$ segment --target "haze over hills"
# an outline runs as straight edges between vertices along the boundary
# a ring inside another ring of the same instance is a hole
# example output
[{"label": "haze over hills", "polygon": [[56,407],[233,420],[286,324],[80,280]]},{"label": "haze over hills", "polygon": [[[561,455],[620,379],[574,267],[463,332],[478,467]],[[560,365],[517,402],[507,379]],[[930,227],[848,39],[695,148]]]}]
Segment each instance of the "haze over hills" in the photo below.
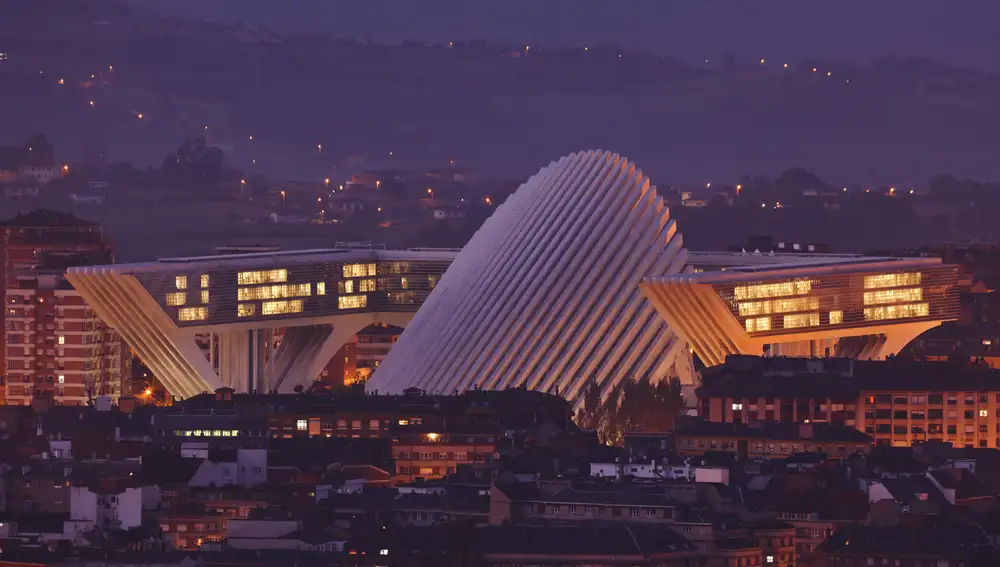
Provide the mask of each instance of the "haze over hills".
[{"label": "haze over hills", "polygon": [[[285,36],[224,25],[150,16],[90,0],[62,10],[47,10],[44,2],[23,3],[0,22],[0,36],[9,55],[2,71],[8,78],[44,70],[33,82],[3,91],[0,117],[14,136],[44,130],[79,154],[98,147],[117,157],[157,164],[179,139],[208,127],[211,140],[225,148],[236,165],[251,167],[276,176],[311,178],[323,174],[334,165],[316,157],[317,143],[344,168],[347,156],[367,156],[365,166],[430,166],[451,161],[514,177],[526,175],[548,160],[578,148],[603,147],[624,153],[645,167],[660,182],[702,182],[750,173],[775,174],[792,165],[804,166],[835,182],[916,184],[941,171],[983,179],[1000,178],[995,132],[1000,116],[993,102],[1000,91],[1000,79],[923,60],[882,58],[869,65],[818,61],[791,61],[789,67],[736,57],[726,68],[697,69],[660,56],[605,46],[559,52],[529,52],[488,44],[383,46],[315,37]],[[89,74],[114,64],[114,72],[91,82]],[[138,112],[146,116],[140,125],[133,119]],[[56,76],[69,79],[60,89]]]}]

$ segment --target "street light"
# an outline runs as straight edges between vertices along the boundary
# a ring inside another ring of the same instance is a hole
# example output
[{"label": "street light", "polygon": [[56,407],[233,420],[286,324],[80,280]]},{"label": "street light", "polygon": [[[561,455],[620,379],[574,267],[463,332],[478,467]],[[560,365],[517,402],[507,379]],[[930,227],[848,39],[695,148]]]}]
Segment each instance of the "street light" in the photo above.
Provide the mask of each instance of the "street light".
[{"label": "street light", "polygon": [[286,195],[286,191],[285,190],[281,190],[280,192],[281,202],[282,207],[284,207]]}]

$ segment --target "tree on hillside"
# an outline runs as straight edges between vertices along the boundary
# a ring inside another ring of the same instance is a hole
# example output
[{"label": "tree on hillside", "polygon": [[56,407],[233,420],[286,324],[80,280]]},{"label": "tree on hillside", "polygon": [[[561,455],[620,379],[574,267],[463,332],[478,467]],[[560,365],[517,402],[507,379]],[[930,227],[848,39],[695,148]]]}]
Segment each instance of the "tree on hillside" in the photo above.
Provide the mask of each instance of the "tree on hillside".
[{"label": "tree on hillside", "polygon": [[800,195],[802,190],[807,189],[813,189],[826,192],[834,190],[833,186],[827,183],[816,175],[800,167],[796,167],[785,171],[776,179],[773,184],[779,196],[786,197],[789,195]]},{"label": "tree on hillside", "polygon": [[167,182],[197,187],[212,187],[224,180],[226,169],[224,152],[220,148],[208,145],[204,136],[189,138],[184,141],[177,151],[167,156],[159,172]]}]

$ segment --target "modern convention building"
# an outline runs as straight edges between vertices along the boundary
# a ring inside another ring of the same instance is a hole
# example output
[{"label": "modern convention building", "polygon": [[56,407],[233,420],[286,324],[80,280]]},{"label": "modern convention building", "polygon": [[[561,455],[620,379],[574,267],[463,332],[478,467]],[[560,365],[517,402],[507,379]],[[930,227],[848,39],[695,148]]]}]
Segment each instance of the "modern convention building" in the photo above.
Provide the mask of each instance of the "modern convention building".
[{"label": "modern convention building", "polygon": [[640,287],[673,331],[683,337],[700,360],[708,366],[722,364],[728,355],[741,354],[801,357],[841,357],[876,360],[898,352],[916,336],[946,320],[958,319],[959,305],[956,291],[957,267],[942,265],[939,259],[880,258],[827,255],[737,257],[726,270],[648,278]]},{"label": "modern convention building", "polygon": [[898,351],[917,333],[958,316],[957,270],[934,259],[908,260],[817,254],[689,253],[663,199],[638,167],[619,155],[602,151],[582,151],[553,162],[527,181],[494,213],[467,244],[369,382],[370,388],[396,393],[413,386],[441,394],[471,388],[498,389],[521,386],[559,394],[577,403],[587,382],[597,380],[606,395],[624,379],[679,377],[683,383],[694,384],[692,354],[708,365],[721,364],[726,354],[831,355],[880,358]]},{"label": "modern convention building", "polygon": [[387,250],[341,248],[336,249],[254,253],[166,259],[145,263],[70,268],[66,277],[102,320],[122,334],[141,359],[175,397],[184,398],[225,386],[240,391],[291,391],[297,385],[309,386],[338,349],[360,330],[375,322],[404,327],[437,284],[458,251],[433,249]]},{"label": "modern convention building", "polygon": [[687,386],[695,383],[694,356],[709,366],[722,363],[727,354],[830,355],[879,359],[898,351],[915,335],[957,315],[956,269],[933,259],[868,258],[857,255],[689,252],[660,194],[637,166],[613,152],[587,151],[566,156],[537,172],[500,206],[462,250],[325,250],[257,253],[162,260],[158,262],[70,269],[67,277],[102,319],[125,336],[126,340],[175,396],[186,397],[226,385],[239,390],[289,390],[312,382],[341,345],[369,324],[379,322],[406,328],[368,382],[368,389],[395,394],[414,386],[432,393],[523,387],[559,394],[576,403],[587,382],[597,380],[606,396],[624,379],[678,377]]}]

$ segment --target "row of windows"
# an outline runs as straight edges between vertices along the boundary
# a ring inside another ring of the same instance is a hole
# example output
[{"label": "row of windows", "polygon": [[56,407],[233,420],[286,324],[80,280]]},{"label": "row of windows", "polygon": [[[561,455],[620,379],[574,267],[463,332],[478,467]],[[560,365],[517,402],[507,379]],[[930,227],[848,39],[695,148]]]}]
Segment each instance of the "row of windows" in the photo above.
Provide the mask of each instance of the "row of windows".
[{"label": "row of windows", "polygon": [[[931,409],[926,412],[923,410],[915,410],[911,411],[903,410],[875,409],[877,410],[868,409],[866,412],[866,419],[943,419],[945,416],[949,419],[958,419],[958,414],[957,410],[948,410],[947,413],[939,409]],[[964,419],[974,419],[977,414],[976,410],[964,410],[963,415]],[[989,418],[989,411],[986,409],[979,409],[978,414],[978,418]],[[993,411],[996,417],[1000,418],[1000,408]]]},{"label": "row of windows", "polygon": [[[734,450],[737,446],[736,441],[712,439],[685,439],[684,446],[689,449],[709,449]],[[766,443],[766,453],[795,453],[800,452],[800,445],[796,443],[791,444],[781,443]],[[761,453],[765,452],[765,442],[750,442],[748,448],[749,450]],[[848,447],[840,445],[828,445],[827,449],[832,452],[845,453]],[[812,443],[805,443],[801,450],[807,452],[814,450]],[[824,446],[818,443],[815,447],[815,452],[823,452]],[[863,445],[857,445],[855,450],[862,451]]]},{"label": "row of windows", "polygon": [[239,288],[237,297],[238,301],[264,300],[289,298],[292,297],[306,297],[312,295],[312,285],[309,283],[301,284],[266,285],[258,287],[246,288]]},{"label": "row of windows", "polygon": [[751,316],[775,313],[780,314],[801,311],[806,311],[818,309],[819,301],[817,297],[779,299],[741,303],[737,304],[740,316]]},{"label": "row of windows", "polygon": [[367,295],[358,295],[356,296],[338,296],[338,309],[355,309],[367,307]]},{"label": "row of windows", "polygon": [[919,285],[921,282],[922,274],[918,272],[908,273],[884,274],[865,276],[864,281],[864,289],[876,289]]},{"label": "row of windows", "polygon": [[[202,523],[195,523],[193,526],[193,532],[203,533],[207,530],[211,531],[215,531],[219,526],[215,523],[206,524]],[[178,523],[176,526],[176,532],[183,533],[188,532],[188,527],[186,523]],[[170,525],[165,523],[160,526],[162,531],[165,533],[170,533]]]},{"label": "row of windows", "polygon": [[[186,275],[180,275],[175,277],[175,288],[179,290],[184,290],[188,289],[188,279]],[[208,288],[210,281],[210,276],[207,274],[202,274],[199,279],[200,287],[203,288]]]},{"label": "row of windows", "polygon": [[272,269],[270,270],[263,270],[239,272],[237,276],[237,281],[238,285],[249,285],[275,283],[282,283],[287,281],[288,277],[288,269]]},{"label": "row of windows", "polygon": [[734,296],[736,300],[741,301],[753,299],[761,299],[799,295],[804,295],[810,292],[812,280],[795,280],[795,281],[776,283],[739,286],[734,288]]},{"label": "row of windows", "polygon": [[923,288],[904,288],[902,289],[892,289],[876,291],[871,291],[863,293],[863,301],[864,305],[878,305],[894,303],[911,302],[918,302],[923,300]]},{"label": "row of windows", "polygon": [[[355,288],[359,292],[363,293],[375,291],[376,287],[376,279],[363,279],[361,280],[345,280],[338,282],[338,290],[340,294],[345,294],[355,293]],[[401,279],[405,281],[405,277]]]},{"label": "row of windows", "polygon": [[343,277],[347,278],[369,276],[375,276],[377,272],[377,265],[374,263],[357,263],[353,264],[345,264],[343,267]]},{"label": "row of windows", "polygon": [[[187,300],[187,293],[183,291],[167,293],[165,302],[167,306],[182,306],[186,304]],[[209,290],[203,288],[200,292],[200,301],[203,305],[209,303]]]},{"label": "row of windows", "polygon": [[[942,405],[947,398],[947,405],[957,405],[958,401],[958,394],[938,394],[902,396],[894,396],[890,394],[877,394],[871,395],[865,397],[868,404],[884,404],[905,405],[909,402],[911,404],[921,404]],[[983,393],[979,394],[965,394],[962,399],[966,405],[974,405],[978,399],[978,403],[985,404],[989,402],[989,394]],[[994,399],[996,403],[1000,403],[1000,393],[994,393]]]},{"label": "row of windows", "polygon": [[205,307],[187,307],[178,309],[178,321],[200,321],[208,319],[208,309]]},{"label": "row of windows", "polygon": [[265,316],[286,314],[303,312],[304,308],[304,301],[297,300],[264,301],[261,305],[261,313]]},{"label": "row of windows", "polygon": [[[400,460],[423,461],[440,461],[444,460],[451,461],[461,461],[463,462],[470,461],[470,455],[466,452],[411,452],[401,451],[396,453],[396,459]],[[479,454],[473,453],[471,460],[483,461],[487,460],[488,454],[484,453]]]},{"label": "row of windows", "polygon": [[174,430],[174,436],[179,437],[236,437],[240,436],[240,430]]},{"label": "row of windows", "polygon": [[402,475],[416,475],[427,476],[445,474],[452,474],[454,471],[454,467],[418,467],[400,466],[398,469],[398,473]]},{"label": "row of windows", "polygon": [[771,317],[759,317],[757,318],[749,318],[745,320],[745,327],[747,332],[766,331],[771,329]]},{"label": "row of windows", "polygon": [[[300,431],[308,431],[309,419],[300,419],[295,422],[296,429]],[[381,421],[377,419],[368,420],[368,429],[373,430],[380,430]],[[362,420],[351,420],[351,429],[358,430],[362,429]],[[347,420],[336,420],[337,429],[347,430]],[[322,422],[322,429],[327,430],[332,429],[332,424],[328,422]],[[290,422],[286,422],[286,426],[290,426]],[[389,423],[387,420],[386,424],[387,428]]]},{"label": "row of windows", "polygon": [[783,318],[783,327],[787,329],[818,326],[820,323],[819,313],[812,313],[791,315],[785,315]]},{"label": "row of windows", "polygon": [[[950,435],[957,435],[957,425],[947,425],[945,429],[939,424],[933,424],[927,429],[921,426],[914,426],[908,427],[903,425],[878,424],[874,426],[866,426],[865,430],[869,435],[876,434],[883,434],[906,435],[908,432],[912,434],[925,434],[938,435],[946,432]],[[977,428],[972,425],[965,425],[962,432],[967,435],[975,435],[977,432]],[[989,428],[985,425],[980,425],[978,428],[978,434],[985,434],[989,433]],[[995,433],[1000,433],[1000,428],[996,429]]]},{"label": "row of windows", "polygon": [[898,319],[903,318],[924,317],[929,315],[929,303],[919,303],[881,306],[877,307],[869,307],[864,309],[864,317],[866,321],[876,321]]},{"label": "row of windows", "polygon": [[[529,511],[533,510],[539,514],[543,514],[547,511],[549,515],[567,515],[574,516],[579,514],[592,517],[606,515],[622,516],[626,514],[633,518],[642,516],[650,518],[659,517],[673,518],[672,510],[664,510],[653,508],[644,508],[632,507],[628,508],[583,506],[569,505],[565,506],[561,505],[527,504]],[[684,533],[691,533],[692,526],[686,524]]]}]

